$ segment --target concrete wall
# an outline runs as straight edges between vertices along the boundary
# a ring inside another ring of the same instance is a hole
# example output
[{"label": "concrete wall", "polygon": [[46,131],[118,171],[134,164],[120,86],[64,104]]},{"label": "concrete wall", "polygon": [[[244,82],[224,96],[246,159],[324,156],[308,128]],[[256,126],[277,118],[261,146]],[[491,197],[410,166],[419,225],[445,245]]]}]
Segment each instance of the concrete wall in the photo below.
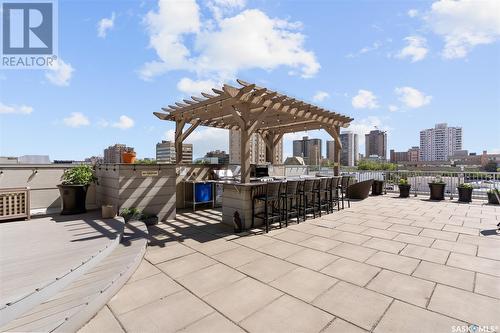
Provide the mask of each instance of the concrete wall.
[{"label": "concrete wall", "polygon": [[148,214],[153,214],[158,216],[160,220],[174,219],[176,211],[176,170],[175,165],[161,164],[144,165],[140,164],[104,164],[97,167],[96,172],[99,182],[96,188],[97,200],[97,205],[108,204],[112,204],[120,210],[124,208],[137,208]]},{"label": "concrete wall", "polygon": [[[30,206],[32,214],[49,214],[59,212],[61,208],[60,195],[57,185],[61,183],[62,175],[66,170],[76,166],[74,165],[38,165],[34,164],[26,165],[4,165],[0,164],[0,188],[30,187]],[[90,185],[87,196],[87,209],[96,209],[96,189],[94,185]]]}]

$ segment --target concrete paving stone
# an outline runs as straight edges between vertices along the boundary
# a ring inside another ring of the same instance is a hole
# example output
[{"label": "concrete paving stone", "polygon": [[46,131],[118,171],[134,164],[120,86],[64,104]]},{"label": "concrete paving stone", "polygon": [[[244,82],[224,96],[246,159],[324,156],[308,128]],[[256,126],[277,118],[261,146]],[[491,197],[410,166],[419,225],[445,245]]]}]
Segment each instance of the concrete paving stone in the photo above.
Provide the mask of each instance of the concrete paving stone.
[{"label": "concrete paving stone", "polygon": [[423,229],[424,228],[414,226],[397,224],[395,224],[390,227],[386,230],[407,234],[414,235],[418,235]]},{"label": "concrete paving stone", "polygon": [[469,323],[473,323],[480,326],[487,325],[491,325],[500,327],[500,318],[499,314],[500,304],[500,300],[488,297],[459,289],[438,284],[433,294],[430,302],[428,306],[429,310],[435,311]]},{"label": "concrete paving stone", "polygon": [[222,288],[245,277],[244,275],[234,269],[221,264],[216,264],[197,271],[192,272],[177,279],[178,282],[198,296],[202,297]]},{"label": "concrete paving stone", "polygon": [[462,243],[464,243],[487,247],[500,249],[500,235],[490,236],[487,237],[481,236],[480,237],[476,236],[468,235],[464,234],[460,234],[457,242]]},{"label": "concrete paving stone", "polygon": [[480,257],[496,260],[500,261],[500,249],[498,248],[483,246],[480,245],[478,248],[477,256]]},{"label": "concrete paving stone", "polygon": [[283,293],[265,284],[248,277],[247,277],[210,294],[203,298],[205,301],[227,317],[236,322],[238,322],[280,297]]},{"label": "concrete paving stone", "polygon": [[396,241],[400,241],[400,242],[429,247],[435,240],[436,239],[431,238],[413,235],[403,233],[398,235],[398,236],[393,239]]},{"label": "concrete paving stone", "polygon": [[401,302],[396,300],[390,307],[376,327],[373,333],[403,333],[440,332],[452,332],[452,326],[465,326],[465,323],[442,315],[434,312],[429,311],[413,305]]},{"label": "concrete paving stone", "polygon": [[114,313],[118,315],[128,312],[144,305],[155,301],[177,292],[183,290],[182,286],[164,274],[156,274],[156,275],[133,282],[125,284],[119,291],[109,302],[109,306]]},{"label": "concrete paving stone", "polygon": [[312,235],[302,232],[292,230],[288,230],[275,236],[274,237],[274,238],[289,242],[295,244],[305,240],[306,239],[312,237]]},{"label": "concrete paving stone", "polygon": [[289,296],[285,295],[278,299],[247,318],[240,323],[243,328],[250,332],[304,332],[319,332],[335,317],[306,303]]},{"label": "concrete paving stone", "polygon": [[500,278],[489,275],[486,275],[478,273],[476,275],[475,292],[481,294],[499,299],[500,299]]},{"label": "concrete paving stone", "polygon": [[347,243],[343,243],[329,251],[329,253],[335,254],[335,255],[354,260],[358,261],[363,262],[371,256],[378,252],[376,250],[361,246]]},{"label": "concrete paving stone", "polygon": [[233,240],[233,242],[255,249],[271,243],[275,241],[276,240],[271,237],[269,237],[259,234],[255,235],[250,235],[238,238],[238,239]]},{"label": "concrete paving stone", "polygon": [[[358,214],[354,213],[350,215],[352,216],[346,216],[338,220],[339,222],[351,224],[360,224],[366,221],[366,217],[362,214]],[[347,204],[345,204],[346,209],[347,208]]]},{"label": "concrete paving stone", "polygon": [[308,230],[318,227],[310,223],[296,223],[296,219],[294,218],[293,218],[289,220],[289,226],[284,229],[285,230],[293,230],[301,232],[306,232],[306,234]]},{"label": "concrete paving stone", "polygon": [[161,271],[153,265],[146,260],[142,260],[139,266],[135,272],[133,274],[127,282],[131,282],[139,280],[156,274],[161,273]]},{"label": "concrete paving stone", "polygon": [[430,262],[422,261],[413,274],[413,276],[455,287],[472,291],[474,282],[474,272],[439,264],[432,263]]},{"label": "concrete paving stone", "polygon": [[78,331],[78,333],[92,333],[99,332],[120,333],[124,333],[124,332],[116,318],[113,315],[107,306],[104,306],[87,324]]},{"label": "concrete paving stone", "polygon": [[348,259],[340,258],[320,271],[323,273],[361,286],[366,285],[380,270],[380,268],[369,265]]},{"label": "concrete paving stone", "polygon": [[440,230],[444,227],[445,223],[429,222],[428,219],[423,219],[425,220],[416,221],[411,224],[411,226],[419,227],[429,229],[436,230]]},{"label": "concrete paving stone", "polygon": [[305,268],[299,267],[284,275],[270,283],[270,285],[302,300],[309,303],[313,301],[318,296],[327,290],[339,280]]},{"label": "concrete paving stone", "polygon": [[393,253],[398,253],[407,245],[404,243],[396,241],[378,238],[373,238],[362,244],[365,247]]},{"label": "concrete paving stone", "polygon": [[196,248],[196,250],[207,255],[213,255],[229,250],[233,249],[242,245],[240,245],[234,242],[225,240],[226,239],[220,238],[219,239],[207,242],[202,244]]},{"label": "concrete paving stone", "polygon": [[185,327],[214,312],[212,308],[191,294],[184,290],[157,301],[138,308],[117,317],[127,332],[175,332]]},{"label": "concrete paving stone", "polygon": [[445,225],[443,229],[443,231],[447,231],[454,232],[462,234],[466,234],[476,236],[480,235],[479,234],[479,229],[477,228],[464,227],[460,226],[452,225]]},{"label": "concrete paving stone", "polygon": [[398,234],[398,232],[391,231],[378,229],[376,228],[369,228],[362,233],[365,235],[386,239],[391,239],[395,238]]},{"label": "concrete paving stone", "polygon": [[447,265],[460,268],[465,269],[496,276],[500,277],[500,261],[478,257],[460,254],[455,253],[451,253],[449,258],[447,262]]},{"label": "concrete paving stone", "polygon": [[241,328],[220,314],[215,312],[207,316],[179,331],[183,333],[244,333],[245,331]]},{"label": "concrete paving stone", "polygon": [[442,250],[430,248],[409,244],[402,250],[400,254],[406,256],[424,260],[433,262],[443,264],[445,263],[449,255],[449,251]]},{"label": "concrete paving stone", "polygon": [[354,325],[339,318],[336,318],[326,329],[321,332],[324,333],[363,333],[367,332],[367,331]]},{"label": "concrete paving stone", "polygon": [[362,223],[361,225],[363,226],[381,229],[386,229],[392,226],[394,224],[387,222],[373,220],[369,220],[367,221]]},{"label": "concrete paving stone", "polygon": [[452,252],[466,254],[471,255],[475,255],[477,251],[477,246],[475,245],[455,242],[442,240],[436,240],[432,245],[431,247],[434,248],[445,250]]},{"label": "concrete paving stone", "polygon": [[368,259],[365,263],[376,266],[403,273],[407,274],[411,274],[419,264],[420,260],[411,258],[404,256],[389,253],[380,251]]},{"label": "concrete paving stone", "polygon": [[331,228],[319,226],[316,226],[315,228],[307,230],[307,233],[313,235],[326,238],[332,238],[333,236],[338,234],[342,232]]},{"label": "concrete paving stone", "polygon": [[303,250],[296,253],[286,259],[286,260],[295,264],[309,268],[318,271],[338,259],[339,257],[331,254],[311,249],[304,248]]},{"label": "concrete paving stone", "polygon": [[259,248],[258,251],[276,257],[283,259],[288,257],[304,249],[303,247],[280,240],[276,240],[275,242],[265,245]]},{"label": "concrete paving stone", "polygon": [[217,254],[211,257],[229,266],[234,267],[238,267],[246,264],[256,259],[264,257],[265,255],[261,253],[256,250],[242,246],[237,248]]},{"label": "concrete paving stone", "polygon": [[[398,224],[409,225],[413,223],[414,221],[415,220],[403,218],[398,216],[392,216],[394,217],[389,217],[385,219],[386,222],[394,224]],[[392,215],[398,215],[401,213],[396,213]]]},{"label": "concrete paving stone", "polygon": [[307,239],[299,243],[297,243],[301,246],[302,246],[325,252],[343,243],[332,239],[327,238],[323,237],[315,236],[312,237]]},{"label": "concrete paving stone", "polygon": [[369,227],[360,225],[344,223],[334,228],[337,230],[350,232],[355,233],[360,233],[368,229],[369,229]]},{"label": "concrete paving stone", "polygon": [[331,237],[334,239],[343,242],[345,242],[359,245],[365,242],[371,238],[370,236],[369,236],[358,234],[347,232],[340,232],[340,233],[333,236]]},{"label": "concrete paving stone", "polygon": [[367,330],[371,330],[380,319],[392,301],[392,298],[380,294],[345,282],[340,281],[329,290],[316,299],[313,304],[331,313]]},{"label": "concrete paving stone", "polygon": [[382,270],[367,286],[367,288],[386,295],[418,306],[425,307],[432,293],[435,283],[412,277],[407,275],[386,270]]},{"label": "concrete paving stone", "polygon": [[253,261],[249,263],[239,267],[239,270],[263,282],[268,283],[296,268],[297,266],[288,262],[269,256],[264,256]]},{"label": "concrete paving stone", "polygon": [[155,265],[159,263],[196,252],[188,247],[177,242],[173,242],[164,247],[156,246],[152,246],[148,247],[146,252],[145,257],[148,261]]},{"label": "concrete paving stone", "polygon": [[438,230],[424,228],[420,234],[420,236],[422,236],[439,239],[450,241],[456,241],[458,236],[458,233],[446,231],[442,231]]},{"label": "concrete paving stone", "polygon": [[167,274],[173,278],[177,278],[199,270],[209,266],[217,263],[216,261],[205,255],[200,253],[193,253],[182,257],[158,264],[157,267]]}]

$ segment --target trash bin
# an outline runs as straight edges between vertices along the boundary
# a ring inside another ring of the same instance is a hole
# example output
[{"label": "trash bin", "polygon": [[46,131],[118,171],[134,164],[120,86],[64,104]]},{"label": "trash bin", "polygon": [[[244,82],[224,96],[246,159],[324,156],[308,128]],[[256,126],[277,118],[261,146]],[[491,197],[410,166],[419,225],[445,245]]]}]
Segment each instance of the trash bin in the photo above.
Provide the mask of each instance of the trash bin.
[{"label": "trash bin", "polygon": [[196,183],[195,186],[195,203],[208,202],[212,201],[212,183]]}]

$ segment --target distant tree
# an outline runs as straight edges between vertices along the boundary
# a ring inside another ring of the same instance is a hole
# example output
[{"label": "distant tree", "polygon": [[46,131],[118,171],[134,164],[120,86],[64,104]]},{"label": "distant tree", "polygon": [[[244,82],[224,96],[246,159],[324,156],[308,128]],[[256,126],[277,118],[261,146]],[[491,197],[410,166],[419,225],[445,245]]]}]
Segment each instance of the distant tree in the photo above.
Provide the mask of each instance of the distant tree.
[{"label": "distant tree", "polygon": [[496,172],[497,170],[497,165],[495,161],[489,161],[483,168],[483,170],[487,172]]},{"label": "distant tree", "polygon": [[360,160],[358,163],[358,170],[370,170],[374,171],[381,170],[386,170],[390,171],[392,170],[396,170],[396,164],[392,163],[378,161],[368,160]]}]

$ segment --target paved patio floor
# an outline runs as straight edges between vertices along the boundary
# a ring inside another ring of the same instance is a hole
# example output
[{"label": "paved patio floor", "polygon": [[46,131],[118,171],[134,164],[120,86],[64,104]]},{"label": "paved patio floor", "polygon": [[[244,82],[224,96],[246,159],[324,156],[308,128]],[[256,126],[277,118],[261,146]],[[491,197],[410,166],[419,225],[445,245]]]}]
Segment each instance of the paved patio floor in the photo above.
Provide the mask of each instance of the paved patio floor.
[{"label": "paved patio floor", "polygon": [[221,214],[215,210],[181,213],[175,222],[158,225],[150,229],[153,239],[141,265],[129,282],[121,290],[82,331],[131,332],[320,332],[456,332],[472,324],[498,331],[500,326],[500,236],[494,233],[495,225],[500,222],[500,208],[481,203],[461,204],[454,201],[432,202],[419,198],[399,199],[386,195],[352,203],[351,208],[264,234],[258,229],[240,237],[219,223]]}]

